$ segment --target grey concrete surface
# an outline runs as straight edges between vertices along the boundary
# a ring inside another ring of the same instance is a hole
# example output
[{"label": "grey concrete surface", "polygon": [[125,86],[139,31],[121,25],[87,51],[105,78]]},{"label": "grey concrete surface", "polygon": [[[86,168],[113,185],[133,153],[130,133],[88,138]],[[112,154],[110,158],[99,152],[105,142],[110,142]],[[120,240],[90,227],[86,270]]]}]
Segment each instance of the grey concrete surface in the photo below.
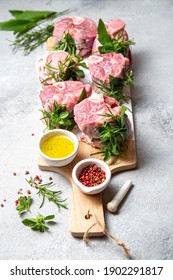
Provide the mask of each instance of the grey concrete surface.
[{"label": "grey concrete surface", "polygon": [[[173,260],[173,77],[173,53],[172,49],[173,41],[172,31],[173,21],[173,1],[169,0],[117,1],[110,0],[104,1],[66,0],[60,1],[52,0],[0,1],[0,21],[4,21],[10,18],[9,9],[63,10],[69,8],[70,14],[89,17],[98,22],[99,17],[105,20],[120,18],[126,22],[126,28],[130,37],[135,39],[136,44],[133,49],[133,68],[135,75],[135,86],[132,92],[133,97],[138,159],[138,167],[134,170],[123,172],[113,176],[108,190],[104,192],[103,199],[106,225],[110,232],[118,237],[130,248],[132,259],[163,260]],[[39,109],[41,105],[38,97],[40,88],[35,65],[36,61],[46,50],[44,45],[25,57],[21,51],[13,54],[9,43],[14,38],[11,32],[0,32],[0,162],[0,203],[4,203],[4,207],[0,207],[0,259],[52,259],[73,260],[77,259],[120,260],[125,259],[123,252],[112,240],[106,237],[100,238],[92,238],[87,247],[81,239],[72,237],[69,230],[72,200],[72,190],[67,180],[62,176],[49,172],[40,171],[37,166],[37,159],[38,155],[37,146],[40,130]],[[32,213],[24,214],[23,218],[36,216],[38,210],[42,214],[56,214],[56,224],[50,226],[50,231],[45,233],[33,232],[21,223],[22,218],[18,216],[14,202],[18,197],[17,192],[19,188],[23,188],[25,192],[28,187],[25,179],[40,174],[45,182],[52,176],[63,197],[67,198],[68,210],[58,210],[52,203],[46,202],[43,208],[39,210],[40,200],[32,189],[31,191],[35,201],[32,206]],[[120,188],[127,179],[131,179],[134,185],[116,214],[109,213],[106,209],[106,204]],[[30,175],[25,175],[25,170],[29,170]],[[13,172],[17,173],[14,177]]]}]

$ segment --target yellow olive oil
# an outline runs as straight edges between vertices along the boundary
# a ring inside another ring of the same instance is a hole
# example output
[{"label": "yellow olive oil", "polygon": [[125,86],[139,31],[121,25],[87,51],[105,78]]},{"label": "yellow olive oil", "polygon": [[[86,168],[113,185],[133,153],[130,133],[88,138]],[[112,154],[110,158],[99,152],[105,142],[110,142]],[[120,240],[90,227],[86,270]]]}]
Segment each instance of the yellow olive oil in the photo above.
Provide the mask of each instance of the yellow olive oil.
[{"label": "yellow olive oil", "polygon": [[75,146],[73,142],[67,137],[59,133],[59,134],[54,135],[44,140],[41,144],[41,149],[44,154],[52,158],[64,158],[68,156],[74,152],[75,148]]}]

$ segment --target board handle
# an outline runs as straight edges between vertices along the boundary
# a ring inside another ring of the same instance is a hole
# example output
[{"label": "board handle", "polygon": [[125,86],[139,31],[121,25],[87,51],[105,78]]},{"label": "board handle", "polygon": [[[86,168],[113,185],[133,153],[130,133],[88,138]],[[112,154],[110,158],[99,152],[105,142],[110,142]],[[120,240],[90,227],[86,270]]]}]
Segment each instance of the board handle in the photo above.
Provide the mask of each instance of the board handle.
[{"label": "board handle", "polygon": [[[84,193],[77,187],[73,181],[71,179],[72,189],[73,187],[72,208],[71,226],[70,228],[71,234],[75,237],[83,237],[86,232],[88,232],[88,236],[103,236],[104,234],[103,229],[105,225],[104,216],[104,214],[102,202],[102,193],[97,194],[93,195],[89,195]],[[97,223],[98,220],[100,224]],[[99,225],[101,224],[102,226]]]}]

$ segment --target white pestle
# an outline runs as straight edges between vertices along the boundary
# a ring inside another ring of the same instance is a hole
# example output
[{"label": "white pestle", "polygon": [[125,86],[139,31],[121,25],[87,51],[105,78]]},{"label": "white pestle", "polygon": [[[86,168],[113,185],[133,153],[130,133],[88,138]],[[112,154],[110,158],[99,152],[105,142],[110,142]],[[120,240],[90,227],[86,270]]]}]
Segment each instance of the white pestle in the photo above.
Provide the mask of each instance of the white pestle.
[{"label": "white pestle", "polygon": [[111,201],[107,204],[107,209],[111,212],[115,212],[117,210],[118,206],[130,188],[132,184],[132,181],[131,180],[127,180],[126,182],[121,188]]}]

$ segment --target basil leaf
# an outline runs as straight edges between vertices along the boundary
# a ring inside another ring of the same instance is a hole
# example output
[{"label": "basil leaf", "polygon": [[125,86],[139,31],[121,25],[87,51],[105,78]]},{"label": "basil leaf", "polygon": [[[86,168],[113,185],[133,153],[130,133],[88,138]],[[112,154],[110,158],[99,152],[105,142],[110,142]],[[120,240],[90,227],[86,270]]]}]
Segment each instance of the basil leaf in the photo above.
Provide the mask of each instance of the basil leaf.
[{"label": "basil leaf", "polygon": [[22,12],[23,14],[23,11],[21,10],[9,10],[9,11],[13,17],[17,18]]},{"label": "basil leaf", "polygon": [[47,11],[34,11],[30,10],[20,11],[18,13],[18,10],[11,10],[13,16],[14,14],[16,18],[20,20],[26,20],[33,21],[45,19],[49,17],[51,17],[57,14],[55,13],[57,12]]},{"label": "basil leaf", "polygon": [[103,19],[99,19],[98,28],[98,39],[100,43],[104,45],[104,44],[108,43],[112,43],[112,41],[110,37],[111,36],[109,36],[103,21],[101,20]]},{"label": "basil leaf", "polygon": [[26,20],[20,20],[12,19],[12,20],[1,22],[0,23],[0,30],[7,31],[11,31],[18,32],[20,31],[29,24],[30,24],[30,21]]},{"label": "basil leaf", "polygon": [[36,225],[37,224],[36,219],[24,219],[22,222],[23,224],[29,227],[32,227]]},{"label": "basil leaf", "polygon": [[69,114],[66,110],[65,112],[61,112],[59,115],[60,119],[64,119],[68,117]]},{"label": "basil leaf", "polygon": [[51,220],[55,218],[55,215],[50,215],[48,216],[47,216],[43,219],[46,220]]},{"label": "basil leaf", "polygon": [[86,69],[88,69],[88,67],[86,63],[84,62],[82,62],[78,64],[80,66]]},{"label": "basil leaf", "polygon": [[84,70],[76,69],[74,71],[79,78],[84,78],[85,76],[84,72],[82,71]]}]

